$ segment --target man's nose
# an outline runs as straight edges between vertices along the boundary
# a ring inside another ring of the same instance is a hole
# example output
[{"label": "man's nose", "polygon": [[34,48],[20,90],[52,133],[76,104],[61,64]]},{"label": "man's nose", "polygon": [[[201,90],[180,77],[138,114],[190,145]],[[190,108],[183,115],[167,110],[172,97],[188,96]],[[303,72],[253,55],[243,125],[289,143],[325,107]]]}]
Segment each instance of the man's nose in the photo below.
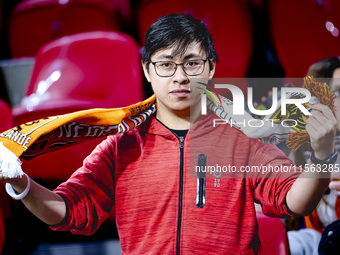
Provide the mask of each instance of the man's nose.
[{"label": "man's nose", "polygon": [[185,72],[183,66],[184,65],[179,65],[178,64],[177,69],[173,77],[175,83],[176,82],[177,82],[181,84],[183,83],[187,83],[189,81],[189,77],[188,76]]}]

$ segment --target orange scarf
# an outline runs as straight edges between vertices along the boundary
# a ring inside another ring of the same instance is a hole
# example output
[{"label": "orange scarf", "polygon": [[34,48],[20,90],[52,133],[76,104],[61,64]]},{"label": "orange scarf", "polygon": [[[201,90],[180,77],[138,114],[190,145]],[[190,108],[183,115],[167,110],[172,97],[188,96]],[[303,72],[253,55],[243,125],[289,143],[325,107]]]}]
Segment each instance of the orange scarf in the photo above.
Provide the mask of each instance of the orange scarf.
[{"label": "orange scarf", "polygon": [[57,150],[61,147],[64,148],[94,139],[129,131],[147,120],[155,110],[156,96],[154,95],[144,101],[135,104],[128,107],[112,109],[95,109],[80,111],[68,114],[50,117],[26,123],[6,131],[0,134],[0,150],[0,166],[3,176],[11,178],[24,175],[21,169],[21,163],[18,157],[29,160],[39,155]]}]

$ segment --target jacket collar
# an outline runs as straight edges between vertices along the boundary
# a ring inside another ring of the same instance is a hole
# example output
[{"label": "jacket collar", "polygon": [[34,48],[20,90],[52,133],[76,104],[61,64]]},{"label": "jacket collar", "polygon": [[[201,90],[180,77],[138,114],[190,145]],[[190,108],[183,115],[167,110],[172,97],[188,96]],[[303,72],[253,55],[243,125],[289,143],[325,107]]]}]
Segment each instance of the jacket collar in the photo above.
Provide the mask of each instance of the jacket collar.
[{"label": "jacket collar", "polygon": [[156,114],[156,112],[152,114],[147,121],[143,123],[139,126],[136,128],[145,133],[146,133],[154,135],[160,135],[167,138],[173,139],[177,139],[171,131],[163,125],[155,118]]},{"label": "jacket collar", "polygon": [[[213,127],[213,120],[219,118],[212,111],[208,111],[206,115],[201,115],[197,121],[190,127],[188,135],[190,134],[191,138],[209,133],[213,131],[217,128],[220,128],[218,127]],[[155,113],[150,116],[148,120],[136,128],[139,130],[145,133],[156,135],[160,135],[167,138],[172,139],[177,139],[171,131],[162,124],[155,118],[156,114],[157,113]],[[218,125],[221,126],[223,125]]]}]

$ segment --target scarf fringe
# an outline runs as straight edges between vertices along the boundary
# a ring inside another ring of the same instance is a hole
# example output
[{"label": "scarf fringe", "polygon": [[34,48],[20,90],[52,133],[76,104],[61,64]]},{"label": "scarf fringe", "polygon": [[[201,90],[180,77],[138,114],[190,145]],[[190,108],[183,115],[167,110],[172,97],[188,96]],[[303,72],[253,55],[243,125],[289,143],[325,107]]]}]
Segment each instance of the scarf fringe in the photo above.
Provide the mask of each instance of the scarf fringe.
[{"label": "scarf fringe", "polygon": [[21,167],[22,162],[20,160],[16,155],[4,146],[2,142],[0,142],[0,170],[1,174],[3,177],[12,178],[20,177],[24,175],[24,174]]},{"label": "scarf fringe", "polygon": [[318,82],[312,77],[314,76],[309,76],[304,78],[304,83],[303,87],[307,89],[311,92],[311,96],[315,96],[319,101],[322,104],[327,106],[332,110],[330,111],[334,112],[335,104],[335,99],[336,97],[334,93],[330,91],[329,86],[325,83]]}]

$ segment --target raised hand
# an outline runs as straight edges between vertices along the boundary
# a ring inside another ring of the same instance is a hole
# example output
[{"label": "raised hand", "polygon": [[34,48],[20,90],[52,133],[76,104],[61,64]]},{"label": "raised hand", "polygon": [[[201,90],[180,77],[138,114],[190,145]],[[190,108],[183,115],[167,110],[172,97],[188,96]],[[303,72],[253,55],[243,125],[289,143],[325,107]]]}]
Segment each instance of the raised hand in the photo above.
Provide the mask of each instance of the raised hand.
[{"label": "raised hand", "polygon": [[334,153],[334,141],[337,128],[337,121],[334,115],[331,110],[327,106],[320,104],[312,105],[312,116],[309,117],[306,123],[306,130],[310,136],[311,146],[315,153],[315,157],[322,160],[327,158]]}]

